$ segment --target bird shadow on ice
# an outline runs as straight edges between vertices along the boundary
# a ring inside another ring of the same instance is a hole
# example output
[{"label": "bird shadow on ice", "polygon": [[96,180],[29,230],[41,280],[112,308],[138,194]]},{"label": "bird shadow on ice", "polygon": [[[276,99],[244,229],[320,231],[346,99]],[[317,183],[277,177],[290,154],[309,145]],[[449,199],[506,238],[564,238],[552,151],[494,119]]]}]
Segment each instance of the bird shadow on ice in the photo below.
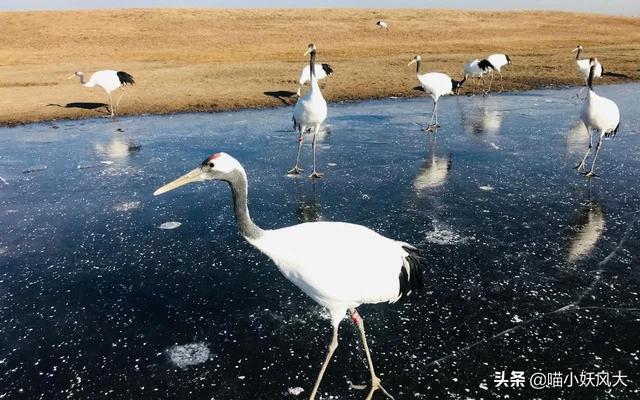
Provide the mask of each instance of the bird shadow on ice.
[{"label": "bird shadow on ice", "polygon": [[281,101],[283,104],[288,105],[293,104],[293,99],[297,97],[295,92],[284,90],[280,90],[278,91],[265,91],[264,94],[271,97],[275,98]]},{"label": "bird shadow on ice", "polygon": [[47,105],[47,107],[73,108],[76,108],[88,110],[95,110],[104,107],[105,109],[104,113],[108,113],[108,106],[106,103],[88,102],[72,102],[65,105],[55,104],[52,103]]}]

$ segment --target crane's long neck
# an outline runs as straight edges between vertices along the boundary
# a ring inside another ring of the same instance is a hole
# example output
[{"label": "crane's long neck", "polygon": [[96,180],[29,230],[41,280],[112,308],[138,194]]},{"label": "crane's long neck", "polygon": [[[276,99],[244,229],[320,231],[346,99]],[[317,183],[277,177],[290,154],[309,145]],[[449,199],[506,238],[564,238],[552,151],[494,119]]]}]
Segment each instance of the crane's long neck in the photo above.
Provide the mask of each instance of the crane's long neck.
[{"label": "crane's long neck", "polygon": [[588,87],[591,92],[593,89],[592,87],[593,81],[596,65],[595,64],[591,66],[590,69],[588,80]]},{"label": "crane's long neck", "polygon": [[315,50],[311,50],[310,53],[310,76],[312,81],[317,79],[316,78],[315,67],[316,52]]},{"label": "crane's long neck", "polygon": [[420,59],[416,61],[416,74],[418,74],[419,76],[420,72],[421,65],[421,61]]},{"label": "crane's long neck", "polygon": [[84,73],[81,72],[76,75],[79,76],[80,80],[80,83],[83,85],[85,85],[87,82],[86,83]]},{"label": "crane's long neck", "polygon": [[230,178],[227,181],[231,189],[233,197],[235,217],[240,231],[243,236],[248,239],[257,239],[263,234],[263,230],[254,223],[251,218],[249,213],[247,196],[248,190],[248,186],[246,174],[243,170],[240,170]]},{"label": "crane's long neck", "polygon": [[580,55],[581,51],[581,50],[579,47],[576,54],[576,60],[579,60]]}]

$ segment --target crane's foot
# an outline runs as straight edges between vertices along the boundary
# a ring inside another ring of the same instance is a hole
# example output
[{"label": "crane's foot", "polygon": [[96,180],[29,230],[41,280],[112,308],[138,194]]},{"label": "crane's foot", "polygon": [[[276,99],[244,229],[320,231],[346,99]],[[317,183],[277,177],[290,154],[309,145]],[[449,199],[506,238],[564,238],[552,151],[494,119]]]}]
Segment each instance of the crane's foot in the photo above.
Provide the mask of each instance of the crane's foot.
[{"label": "crane's foot", "polygon": [[585,162],[582,162],[580,163],[576,166],[573,168],[578,170],[578,172],[583,173],[585,172],[584,163]]},{"label": "crane's foot", "polygon": [[314,170],[309,177],[309,178],[316,179],[322,178],[325,175],[322,173],[318,173],[318,172]]},{"label": "crane's foot", "polygon": [[304,170],[300,168],[297,165],[286,173],[289,175],[298,175],[302,172],[304,171]]},{"label": "crane's foot", "polygon": [[424,131],[429,132],[436,132],[440,125],[436,123],[435,123],[427,126],[424,130]]},{"label": "crane's foot", "polygon": [[590,171],[584,174],[585,176],[590,178],[595,177],[599,177],[598,175],[593,172],[593,170]]},{"label": "crane's foot", "polygon": [[366,400],[371,400],[375,391],[380,390],[381,390],[384,395],[390,400],[394,400],[394,397],[390,394],[388,392],[381,384],[380,379],[376,376],[375,375],[372,379],[372,386],[368,396],[367,396]]}]

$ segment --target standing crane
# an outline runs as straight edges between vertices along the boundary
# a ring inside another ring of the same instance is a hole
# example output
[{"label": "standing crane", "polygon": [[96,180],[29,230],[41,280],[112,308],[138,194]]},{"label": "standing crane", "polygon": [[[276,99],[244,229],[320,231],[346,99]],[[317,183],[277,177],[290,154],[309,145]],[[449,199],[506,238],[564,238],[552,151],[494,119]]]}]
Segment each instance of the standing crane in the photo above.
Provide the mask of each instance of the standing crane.
[{"label": "standing crane", "polygon": [[[576,48],[571,52],[576,52],[576,65],[578,70],[580,74],[584,80],[585,84],[576,95],[578,98],[582,92],[588,85],[588,80],[590,72],[590,59],[580,59],[580,54],[583,48],[579,43]],[[604,71],[603,67],[601,63],[597,62],[596,67],[594,71],[594,78],[601,78]]]},{"label": "standing crane", "polygon": [[614,137],[618,132],[620,120],[620,114],[619,109],[615,102],[607,98],[597,95],[593,89],[593,79],[596,73],[598,66],[598,62],[596,58],[590,58],[590,71],[587,82],[589,90],[581,112],[581,118],[589,133],[590,141],[588,149],[580,164],[576,167],[579,172],[584,172],[584,165],[593,145],[593,130],[599,131],[599,138],[591,168],[585,175],[589,177],[597,177],[594,170],[596,159],[605,137]]},{"label": "standing crane", "polygon": [[333,328],[332,339],[325,359],[310,395],[311,400],[315,397],[326,369],[338,344],[338,327],[348,311],[353,321],[358,327],[365,351],[371,378],[371,388],[367,399],[371,399],[376,390],[380,390],[390,399],[394,399],[383,387],[375,371],[365,333],[364,322],[356,308],[362,304],[383,303],[393,303],[423,288],[422,268],[426,268],[425,260],[416,248],[406,243],[387,238],[364,226],[342,222],[309,222],[273,230],[263,230],[252,221],[248,207],[248,182],[245,170],[236,159],[225,153],[217,153],[208,157],[195,169],[156,190],[153,195],[159,195],[191,182],[219,180],[229,184],[233,197],[235,217],[241,234],[248,242],[270,258],[284,276],[297,286],[317,303],[329,311]]},{"label": "standing crane", "polygon": [[388,25],[385,21],[381,20],[379,20],[378,22],[377,20],[376,27],[377,25],[380,29],[389,30]]},{"label": "standing crane", "polygon": [[504,90],[503,83],[503,79],[501,71],[501,68],[512,63],[510,57],[506,54],[497,53],[489,56],[485,59],[493,66],[493,70],[491,70],[491,80],[489,88],[490,89],[493,78],[494,71],[498,72],[500,76],[500,80],[501,90],[502,92]]},{"label": "standing crane", "polygon": [[424,91],[432,98],[434,104],[430,122],[426,129],[427,131],[431,132],[435,131],[439,127],[437,117],[437,105],[439,97],[443,95],[447,95],[451,93],[453,89],[452,79],[444,73],[434,72],[424,74],[420,74],[421,60],[421,56],[417,55],[408,63],[408,66],[416,62],[416,75]]},{"label": "standing crane", "polygon": [[[115,114],[111,93],[127,84],[133,85],[135,82],[133,76],[124,71],[106,70],[102,70],[94,73],[89,80],[85,82],[83,72],[76,72],[68,78],[70,79],[76,76],[80,77],[80,83],[85,87],[92,87],[99,86],[105,90],[109,97],[109,110],[112,118]],[[115,106],[117,110],[121,99],[124,94],[123,90]]]},{"label": "standing crane", "polygon": [[475,93],[475,88],[477,84],[476,80],[481,83],[481,88],[484,94],[486,93],[484,89],[484,75],[489,72],[495,70],[492,64],[486,59],[481,60],[475,59],[464,65],[464,78],[471,78],[472,82],[473,93]]},{"label": "standing crane", "polygon": [[309,64],[311,82],[309,91],[295,103],[293,116],[294,130],[298,130],[299,135],[298,140],[298,148],[295,166],[287,173],[291,175],[298,175],[302,170],[298,166],[301,148],[303,141],[303,136],[307,129],[313,129],[312,149],[313,153],[313,170],[309,178],[319,178],[323,175],[317,172],[316,167],[316,137],[321,125],[327,117],[327,105],[318,84],[315,69],[316,48],[314,44],[309,44],[308,49],[304,55],[310,54],[310,66]]}]

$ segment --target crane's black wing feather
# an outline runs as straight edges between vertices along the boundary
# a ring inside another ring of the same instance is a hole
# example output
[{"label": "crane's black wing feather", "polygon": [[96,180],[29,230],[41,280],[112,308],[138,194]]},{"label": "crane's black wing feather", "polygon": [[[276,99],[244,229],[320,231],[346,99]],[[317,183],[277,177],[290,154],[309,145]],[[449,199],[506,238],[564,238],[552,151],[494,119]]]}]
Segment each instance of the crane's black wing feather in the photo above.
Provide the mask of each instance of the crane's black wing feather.
[{"label": "crane's black wing feather", "polygon": [[399,276],[400,287],[399,294],[400,299],[404,298],[413,293],[419,292],[424,288],[423,275],[423,270],[427,265],[426,260],[416,248],[407,246],[403,246],[403,249],[408,253],[403,259],[403,264]]},{"label": "crane's black wing feather", "polygon": [[330,64],[323,63],[322,65],[321,63],[322,68],[325,72],[327,76],[331,75],[333,73],[333,69]]},{"label": "crane's black wing feather", "polygon": [[122,85],[126,85],[128,84],[133,85],[135,82],[134,77],[127,73],[128,72],[121,71],[117,71],[117,75]]}]

